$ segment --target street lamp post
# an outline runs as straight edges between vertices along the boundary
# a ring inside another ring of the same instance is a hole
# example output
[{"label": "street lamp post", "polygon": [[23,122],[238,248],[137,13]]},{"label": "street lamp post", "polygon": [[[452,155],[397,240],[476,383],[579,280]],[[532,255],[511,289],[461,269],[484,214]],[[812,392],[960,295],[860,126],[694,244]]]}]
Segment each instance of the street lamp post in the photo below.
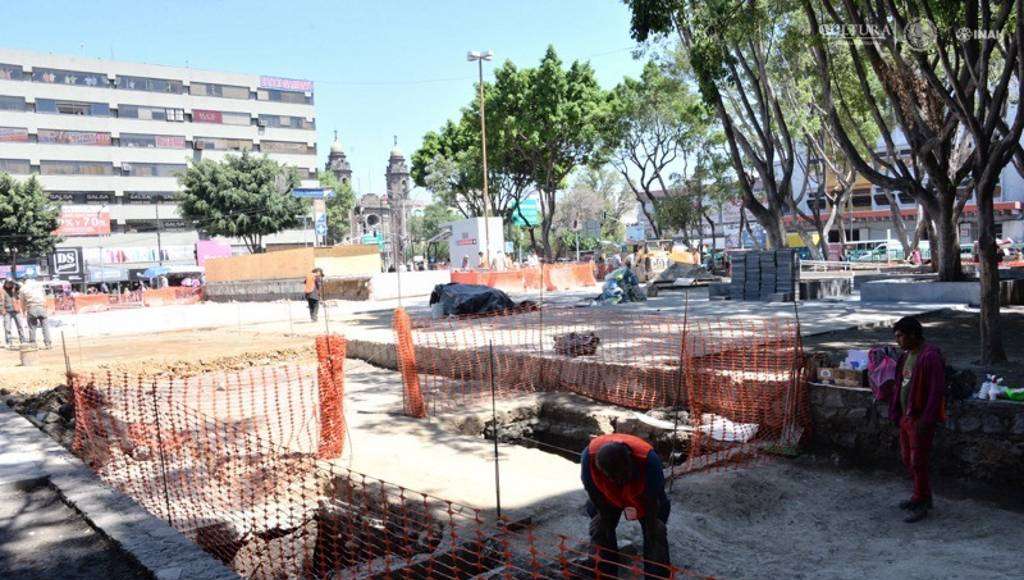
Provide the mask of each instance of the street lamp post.
[{"label": "street lamp post", "polygon": [[494,53],[488,50],[483,52],[473,51],[467,52],[467,62],[478,62],[480,125],[481,123],[482,164],[484,216],[485,242],[485,257],[487,264],[491,265],[489,229],[490,205],[488,189],[487,151],[486,140],[485,111],[484,92],[482,72],[482,62],[491,61]]}]

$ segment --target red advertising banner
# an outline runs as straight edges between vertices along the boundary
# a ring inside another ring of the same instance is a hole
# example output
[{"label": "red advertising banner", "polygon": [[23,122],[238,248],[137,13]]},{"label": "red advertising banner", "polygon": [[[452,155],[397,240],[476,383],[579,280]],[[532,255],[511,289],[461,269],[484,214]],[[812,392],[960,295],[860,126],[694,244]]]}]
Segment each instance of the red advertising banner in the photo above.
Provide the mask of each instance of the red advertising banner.
[{"label": "red advertising banner", "polygon": [[313,92],[313,82],[308,80],[291,79],[285,78],[266,76],[261,76],[259,88],[301,92]]},{"label": "red advertising banner", "polygon": [[0,142],[28,142],[28,131],[24,128],[20,128],[0,127]]},{"label": "red advertising banner", "polygon": [[82,212],[62,211],[59,221],[58,228],[54,231],[54,235],[65,237],[76,236],[88,236],[107,235],[111,233],[109,212]]},{"label": "red advertising banner", "polygon": [[193,109],[192,113],[193,117],[193,122],[210,123],[223,124],[223,117],[220,111]]}]

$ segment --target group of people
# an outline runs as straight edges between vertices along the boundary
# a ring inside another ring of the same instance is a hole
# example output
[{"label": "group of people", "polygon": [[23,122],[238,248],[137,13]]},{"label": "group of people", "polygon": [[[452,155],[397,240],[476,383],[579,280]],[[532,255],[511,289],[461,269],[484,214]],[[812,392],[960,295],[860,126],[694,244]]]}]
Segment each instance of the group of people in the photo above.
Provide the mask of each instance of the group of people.
[{"label": "group of people", "polygon": [[[36,346],[37,329],[41,329],[45,349],[53,348],[49,328],[44,285],[34,279],[29,279],[23,286],[10,278],[4,281],[0,295],[6,349],[15,349],[21,346]],[[13,337],[13,328],[17,331],[18,343],[16,347]],[[27,324],[27,330],[22,323],[22,316]]]},{"label": "group of people", "polygon": [[[478,255],[476,268],[483,270],[504,271],[517,269],[522,265],[507,256],[501,251],[496,252],[490,259],[483,251],[479,251]],[[535,255],[531,254],[524,259],[522,266],[533,267],[539,265],[539,260]],[[461,270],[467,270],[471,268],[470,259],[469,254],[462,257]]]},{"label": "group of people", "polygon": [[[639,522],[642,530],[645,573],[649,578],[668,578],[670,561],[667,528],[671,507],[665,488],[664,465],[651,444],[636,436],[623,434],[611,434],[594,438],[581,453],[581,480],[589,499],[586,509],[590,519],[589,532],[592,545],[599,557],[599,571],[608,577],[616,577],[620,565],[616,529],[622,517]],[[898,426],[900,456],[913,481],[913,494],[892,507],[907,511],[904,522],[915,523],[926,518],[933,506],[929,467],[932,444],[938,425],[946,420],[945,403],[945,362],[940,349],[925,340],[922,324],[915,317],[904,317],[895,323],[893,329],[895,340],[902,351],[898,361],[892,396],[887,398],[889,418]]]}]

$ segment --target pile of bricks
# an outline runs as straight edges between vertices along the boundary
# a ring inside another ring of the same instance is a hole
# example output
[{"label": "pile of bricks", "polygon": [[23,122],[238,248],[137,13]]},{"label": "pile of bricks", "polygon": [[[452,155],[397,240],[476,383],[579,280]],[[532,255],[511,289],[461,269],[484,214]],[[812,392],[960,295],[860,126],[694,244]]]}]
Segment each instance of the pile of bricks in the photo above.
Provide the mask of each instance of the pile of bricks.
[{"label": "pile of bricks", "polygon": [[797,290],[797,280],[799,269],[799,262],[794,250],[779,250],[777,251],[750,251],[734,252],[730,254],[732,271],[729,298],[734,300],[794,301]]}]

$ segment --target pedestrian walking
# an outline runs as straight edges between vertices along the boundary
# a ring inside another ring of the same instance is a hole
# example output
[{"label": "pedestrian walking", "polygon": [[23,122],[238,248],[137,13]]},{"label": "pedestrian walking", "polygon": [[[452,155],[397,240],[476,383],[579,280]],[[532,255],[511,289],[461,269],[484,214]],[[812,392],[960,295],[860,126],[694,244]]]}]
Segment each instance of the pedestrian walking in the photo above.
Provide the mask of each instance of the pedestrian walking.
[{"label": "pedestrian walking", "polygon": [[36,334],[37,329],[41,329],[45,348],[48,349],[52,348],[48,317],[45,301],[45,290],[42,284],[34,279],[29,279],[22,288],[20,292],[23,308],[28,324],[28,344],[37,345]]},{"label": "pedestrian walking", "polygon": [[15,281],[9,279],[4,282],[0,295],[0,313],[3,317],[3,324],[6,348],[14,349],[13,337],[11,329],[12,324],[16,329],[18,336],[19,345],[24,344],[25,340],[23,327],[20,320],[18,310],[19,288]]},{"label": "pedestrian walking", "polygon": [[319,303],[322,295],[323,273],[322,269],[318,268],[314,268],[305,280],[304,291],[309,310],[311,321],[316,322],[318,318]]}]

